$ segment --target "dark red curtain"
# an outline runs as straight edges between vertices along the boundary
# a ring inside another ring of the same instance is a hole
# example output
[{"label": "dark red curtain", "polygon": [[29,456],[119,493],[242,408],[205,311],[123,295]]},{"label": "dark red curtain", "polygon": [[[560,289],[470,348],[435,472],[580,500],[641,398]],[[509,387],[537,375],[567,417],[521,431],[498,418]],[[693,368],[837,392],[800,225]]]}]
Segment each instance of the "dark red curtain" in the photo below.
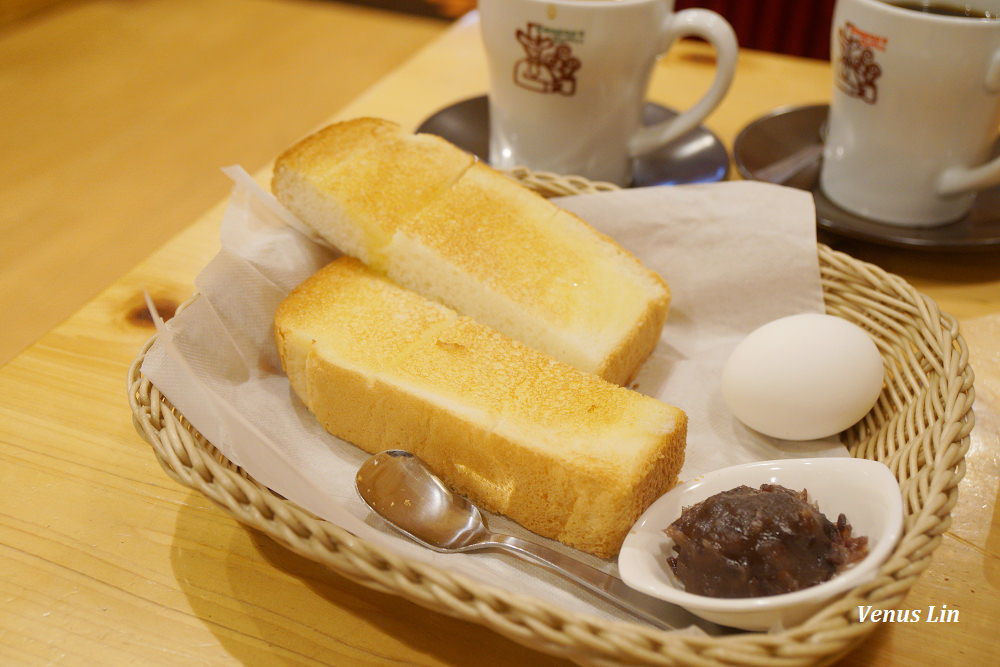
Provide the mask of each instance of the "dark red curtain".
[{"label": "dark red curtain", "polygon": [[700,7],[713,10],[725,17],[734,28],[741,47],[820,59],[829,59],[830,31],[835,0],[676,0],[675,6],[678,10],[691,7]]},{"label": "dark red curtain", "polygon": [[[724,16],[733,25],[741,47],[820,59],[829,59],[829,36],[835,0],[675,0],[675,9],[701,7],[713,10]],[[476,0],[340,0],[371,6],[450,19],[456,18],[476,6]]]}]

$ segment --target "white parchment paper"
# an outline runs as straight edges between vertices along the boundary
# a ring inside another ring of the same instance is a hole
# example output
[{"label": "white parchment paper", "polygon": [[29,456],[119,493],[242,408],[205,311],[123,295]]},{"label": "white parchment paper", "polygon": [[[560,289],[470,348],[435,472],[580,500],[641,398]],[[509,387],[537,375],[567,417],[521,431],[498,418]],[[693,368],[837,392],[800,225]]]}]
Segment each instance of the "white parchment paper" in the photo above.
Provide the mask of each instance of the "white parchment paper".
[{"label": "white parchment paper", "polygon": [[[242,170],[236,167],[223,170],[236,182],[222,224],[221,251],[195,280],[200,297],[164,325],[144,361],[141,371],[222,453],[267,487],[361,538],[416,559],[576,610],[624,620],[628,616],[602,603],[578,587],[507,556],[488,554],[448,555],[431,552],[394,533],[368,511],[355,492],[354,475],[367,453],[326,433],[293,394],[281,368],[271,336],[273,312],[288,291],[334,257],[338,253],[312,238],[306,228]],[[776,458],[847,455],[836,439],[798,443],[775,440],[748,430],[730,415],[720,396],[720,372],[731,350],[748,332],[773,319],[795,313],[824,311],[815,239],[815,214],[810,193],[761,183],[737,181],[712,184],[647,188],[565,198],[558,202],[619,242],[665,278],[672,291],[672,307],[659,344],[636,379],[636,389],[684,409],[689,416],[689,438],[681,480],[730,464]],[[531,536],[501,517],[490,517],[491,528]],[[613,572],[615,563],[572,552],[596,566]]]}]

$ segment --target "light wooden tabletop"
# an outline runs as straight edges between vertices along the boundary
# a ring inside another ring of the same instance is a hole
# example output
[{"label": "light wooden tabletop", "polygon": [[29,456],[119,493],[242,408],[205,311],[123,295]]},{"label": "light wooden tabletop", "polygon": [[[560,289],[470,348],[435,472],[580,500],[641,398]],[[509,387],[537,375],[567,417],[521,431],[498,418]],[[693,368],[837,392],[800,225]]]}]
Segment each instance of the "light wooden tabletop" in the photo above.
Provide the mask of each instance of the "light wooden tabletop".
[{"label": "light wooden tabletop", "polygon": [[447,22],[334,2],[289,2],[282,0],[149,0],[139,3],[111,3],[94,0],[35,0],[53,6],[0,29],[0,142],[4,157],[0,169],[0,312],[10,313],[0,337],[0,363],[4,363],[156,249],[228,192],[227,179],[219,177],[218,167],[236,162],[256,171],[285,146],[350,101],[447,28]]},{"label": "light wooden tabletop", "polygon": [[[479,627],[431,613],[400,599],[372,592],[291,553],[264,536],[245,529],[206,498],[169,480],[133,427],[125,396],[126,369],[152,331],[141,302],[144,287],[167,310],[192,294],[194,276],[217,252],[222,203],[204,213],[118,280],[0,369],[0,599],[0,664],[382,665],[555,665],[563,662],[531,651]],[[1000,658],[994,628],[1000,607],[1000,254],[928,254],[835,241],[834,246],[902,275],[959,319],[976,373],[976,422],[953,522],[932,562],[904,603],[910,609],[947,606],[960,612],[959,623],[887,623],[841,663],[847,665],[987,665]],[[391,118],[410,128],[449,103],[486,92],[486,75],[476,25],[462,21],[331,116],[334,120],[369,114]],[[825,63],[744,51],[731,92],[706,124],[729,146],[743,125],[777,107],[828,100],[829,68]],[[712,74],[712,54],[703,44],[680,43],[656,69],[650,98],[678,109],[704,91]],[[187,177],[227,182],[213,167]]]}]

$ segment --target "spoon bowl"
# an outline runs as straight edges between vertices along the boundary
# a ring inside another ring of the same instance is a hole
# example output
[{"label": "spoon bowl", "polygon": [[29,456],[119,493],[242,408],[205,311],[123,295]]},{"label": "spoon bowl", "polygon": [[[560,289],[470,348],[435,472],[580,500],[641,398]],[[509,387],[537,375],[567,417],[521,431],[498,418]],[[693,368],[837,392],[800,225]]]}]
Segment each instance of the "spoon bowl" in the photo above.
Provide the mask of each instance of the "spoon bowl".
[{"label": "spoon bowl", "polygon": [[464,497],[451,491],[417,456],[402,450],[390,450],[369,458],[361,467],[356,476],[356,483],[359,494],[370,508],[398,530],[424,546],[440,552],[460,552],[478,548],[490,537],[485,522],[479,509]]},{"label": "spoon bowl", "polygon": [[438,552],[455,553],[486,549],[502,550],[559,574],[585,587],[605,600],[659,628],[672,629],[695,625],[712,634],[718,634],[724,630],[693,615],[682,608],[630,588],[618,577],[541,544],[515,536],[495,533],[489,529],[479,509],[464,497],[453,492],[414,454],[401,450],[388,450],[371,457],[362,464],[356,476],[358,494],[370,508],[396,529],[422,545]]}]

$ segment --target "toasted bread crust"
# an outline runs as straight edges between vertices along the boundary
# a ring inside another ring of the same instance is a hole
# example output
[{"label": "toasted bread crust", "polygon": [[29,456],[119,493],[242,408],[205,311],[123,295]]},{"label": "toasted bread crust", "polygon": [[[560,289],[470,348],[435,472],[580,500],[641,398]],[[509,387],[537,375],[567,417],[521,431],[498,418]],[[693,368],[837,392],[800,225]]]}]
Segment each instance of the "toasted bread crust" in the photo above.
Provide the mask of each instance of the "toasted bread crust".
[{"label": "toasted bread crust", "polygon": [[670,292],[662,278],[642,265],[636,258],[583,221],[437,137],[410,134],[388,121],[366,118],[331,125],[285,151],[276,161],[272,187],[279,200],[332,244],[399,283],[574,366],[620,384],[629,381],[655,346],[669,310]]},{"label": "toasted bread crust", "polygon": [[474,163],[474,157],[443,140],[431,135],[414,135],[406,133],[395,123],[378,119],[361,118],[332,125],[307,137],[285,151],[276,159],[271,186],[278,199],[322,236],[346,253],[359,258],[369,265],[384,269],[380,252],[402,222],[439,197]]},{"label": "toasted bread crust", "polygon": [[406,448],[424,459],[447,483],[487,509],[506,515],[532,531],[602,557],[616,555],[629,528],[648,505],[675,483],[684,457],[686,417],[682,411],[569,366],[391,282],[350,257],[339,258],[290,293],[275,314],[275,336],[280,356],[295,391],[328,431],[372,453],[391,448]]}]

